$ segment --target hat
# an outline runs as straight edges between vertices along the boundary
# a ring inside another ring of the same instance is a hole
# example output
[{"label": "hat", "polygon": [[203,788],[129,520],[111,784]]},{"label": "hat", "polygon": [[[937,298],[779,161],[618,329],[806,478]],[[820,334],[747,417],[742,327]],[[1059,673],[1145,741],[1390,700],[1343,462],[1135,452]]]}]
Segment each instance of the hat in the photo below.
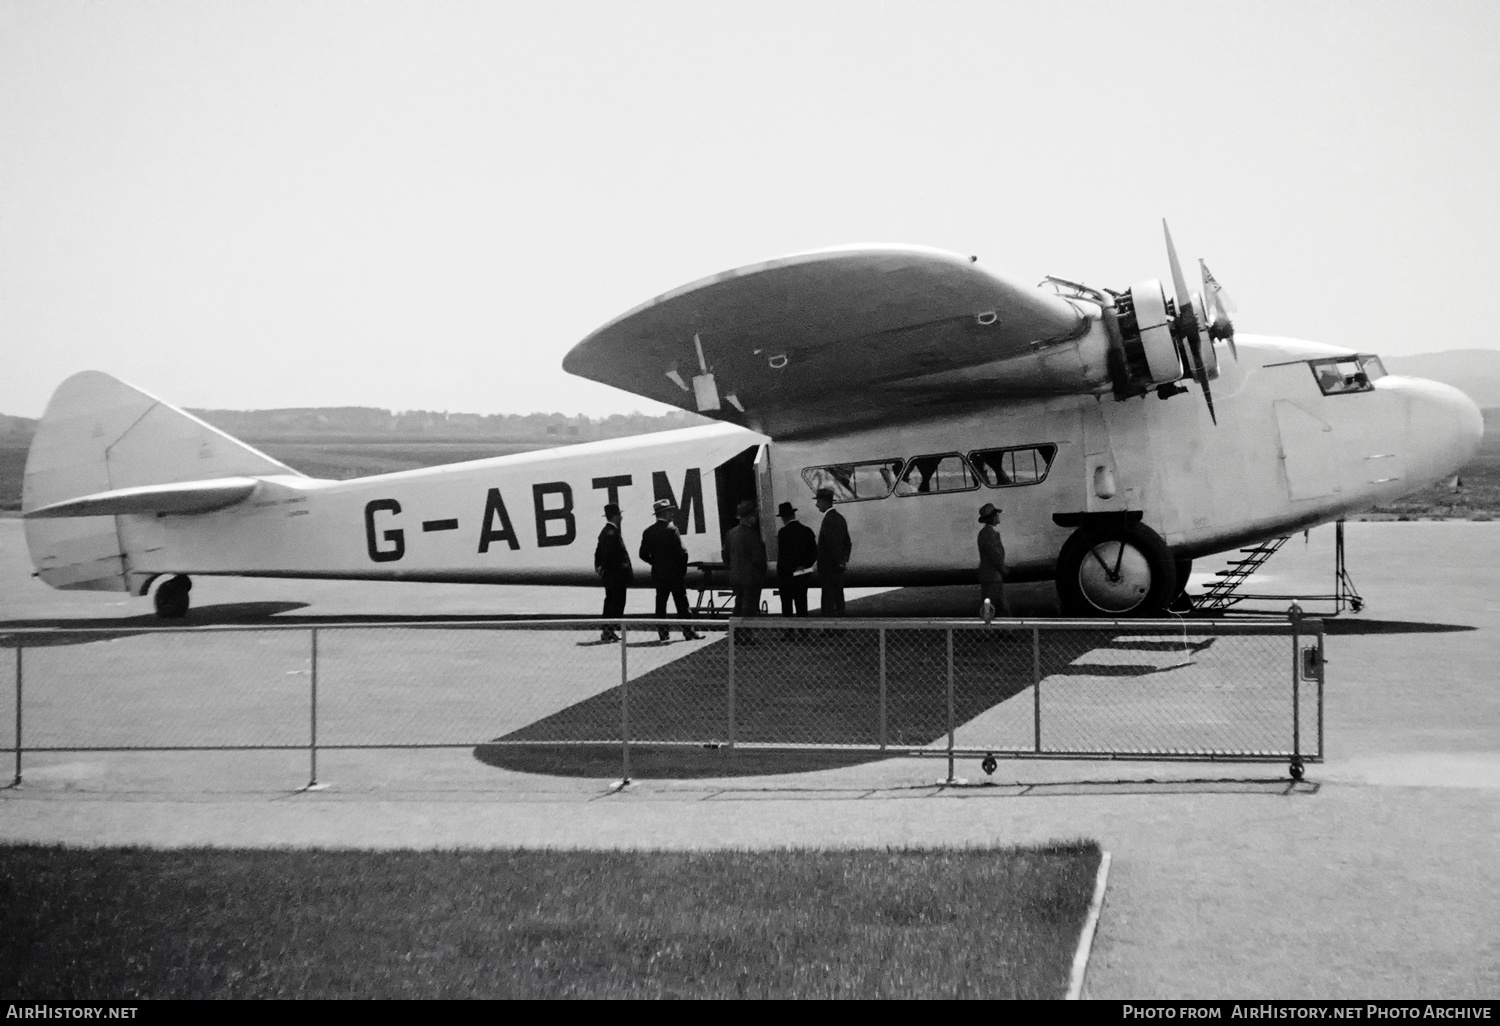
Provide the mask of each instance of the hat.
[{"label": "hat", "polygon": [[670,499],[662,498],[653,503],[653,510],[657,513],[670,512],[676,510],[676,504]]},{"label": "hat", "polygon": [[817,499],[823,499],[830,502],[834,502],[834,490],[830,487],[822,487],[817,489],[815,494]]},{"label": "hat", "polygon": [[991,516],[1002,512],[999,508],[995,507],[992,503],[985,503],[981,508],[979,512],[978,521],[983,522]]},{"label": "hat", "polygon": [[618,515],[621,513],[621,509],[619,505],[612,503],[605,505],[603,514],[606,518]]},{"label": "hat", "polygon": [[778,517],[789,519],[795,516],[797,509],[789,502],[784,501],[779,505],[777,513]]},{"label": "hat", "polygon": [[750,499],[744,499],[737,504],[736,511],[736,515],[740,517],[756,513],[757,508],[756,503]]}]

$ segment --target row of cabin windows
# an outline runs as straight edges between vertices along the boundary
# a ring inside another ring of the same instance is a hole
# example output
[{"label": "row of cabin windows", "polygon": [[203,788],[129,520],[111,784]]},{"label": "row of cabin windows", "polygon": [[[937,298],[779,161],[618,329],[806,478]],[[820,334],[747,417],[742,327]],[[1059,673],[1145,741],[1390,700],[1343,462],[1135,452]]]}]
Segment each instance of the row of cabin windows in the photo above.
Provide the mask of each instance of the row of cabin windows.
[{"label": "row of cabin windows", "polygon": [[967,458],[957,452],[916,456],[908,460],[898,458],[804,468],[801,473],[805,482],[814,493],[825,487],[833,490],[835,503],[882,499],[891,495],[912,496],[976,490],[982,483],[990,489],[1040,484],[1046,477],[1057,451],[1054,443],[1027,446],[970,451]]}]

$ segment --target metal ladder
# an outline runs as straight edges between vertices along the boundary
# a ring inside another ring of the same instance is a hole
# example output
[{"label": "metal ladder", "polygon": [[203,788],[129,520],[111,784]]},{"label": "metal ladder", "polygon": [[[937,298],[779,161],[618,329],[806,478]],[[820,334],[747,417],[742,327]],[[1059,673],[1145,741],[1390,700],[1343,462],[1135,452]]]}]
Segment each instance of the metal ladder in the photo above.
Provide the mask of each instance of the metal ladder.
[{"label": "metal ladder", "polygon": [[1208,612],[1225,610],[1247,597],[1237,594],[1238,589],[1263,564],[1287,542],[1290,536],[1282,536],[1248,548],[1239,549],[1244,558],[1229,561],[1228,569],[1217,571],[1216,576],[1220,578],[1211,584],[1206,592],[1193,601],[1194,612]]}]

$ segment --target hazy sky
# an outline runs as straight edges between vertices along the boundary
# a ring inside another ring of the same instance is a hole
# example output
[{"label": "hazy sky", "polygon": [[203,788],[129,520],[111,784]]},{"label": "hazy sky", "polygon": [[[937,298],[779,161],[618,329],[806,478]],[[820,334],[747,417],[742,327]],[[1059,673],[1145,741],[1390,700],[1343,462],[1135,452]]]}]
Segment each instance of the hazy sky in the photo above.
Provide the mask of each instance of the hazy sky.
[{"label": "hazy sky", "polygon": [[651,296],[719,270],[795,251],[853,242],[908,242],[979,255],[987,268],[1031,282],[1049,273],[1115,287],[1167,274],[1159,218],[1168,217],[1185,258],[1204,257],[1238,304],[1240,330],[1315,339],[1393,355],[1500,345],[1496,316],[1500,260],[1500,4],[1492,2],[1329,3],[749,2],[90,2],[0,0],[0,412],[36,417],[64,376],[102,368],[182,406],[232,408],[349,404],[478,412],[619,412],[660,406],[562,373],[561,356],[594,328]]}]

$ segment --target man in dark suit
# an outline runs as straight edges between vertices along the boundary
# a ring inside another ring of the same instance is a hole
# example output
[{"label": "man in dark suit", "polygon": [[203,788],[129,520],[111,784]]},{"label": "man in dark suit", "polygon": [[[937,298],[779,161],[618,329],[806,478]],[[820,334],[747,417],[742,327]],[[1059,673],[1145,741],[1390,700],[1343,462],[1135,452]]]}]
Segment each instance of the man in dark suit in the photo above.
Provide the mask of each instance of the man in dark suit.
[{"label": "man in dark suit", "polygon": [[981,590],[982,608],[984,600],[989,600],[995,615],[1010,616],[1004,588],[1005,550],[997,527],[1001,510],[986,502],[979,511],[979,520],[984,526],[980,529],[977,540],[979,563],[977,575]]},{"label": "man in dark suit", "polygon": [[[607,521],[599,536],[595,554],[595,568],[605,589],[603,617],[622,616],[625,608],[627,591],[633,581],[633,569],[628,552],[621,536],[622,512],[618,505],[611,503],[604,506],[604,515]],[[618,624],[606,624],[601,633],[601,642],[619,641]]]},{"label": "man in dark suit", "polygon": [[821,614],[826,617],[843,616],[845,612],[843,585],[845,572],[852,550],[852,543],[845,518],[834,508],[834,494],[832,488],[819,488],[816,494],[816,507],[824,514],[817,540],[817,572],[822,585]]},{"label": "man in dark suit", "polygon": [[[676,509],[671,499],[660,499],[654,505],[655,521],[643,534],[639,555],[651,568],[651,577],[656,593],[655,613],[659,617],[665,617],[668,597],[673,598],[679,619],[693,616],[686,596],[685,579],[688,556],[674,523]],[[684,627],[683,632],[684,640],[696,640],[700,636],[689,627]],[[669,638],[669,630],[664,626],[658,629],[659,641],[666,642]]]},{"label": "man in dark suit", "polygon": [[785,525],[778,531],[778,558],[777,563],[778,585],[783,616],[807,616],[807,576],[796,576],[796,572],[815,566],[817,559],[817,540],[811,529],[796,520],[797,511],[790,502],[782,502],[778,509],[778,516]]},{"label": "man in dark suit", "polygon": [[[727,536],[726,559],[734,583],[735,597],[734,616],[751,617],[760,615],[760,597],[767,571],[767,560],[765,547],[760,535],[757,507],[754,501],[749,499],[739,502],[736,511],[740,523]],[[746,644],[756,644],[756,639],[752,633],[745,632],[739,636]]]}]

